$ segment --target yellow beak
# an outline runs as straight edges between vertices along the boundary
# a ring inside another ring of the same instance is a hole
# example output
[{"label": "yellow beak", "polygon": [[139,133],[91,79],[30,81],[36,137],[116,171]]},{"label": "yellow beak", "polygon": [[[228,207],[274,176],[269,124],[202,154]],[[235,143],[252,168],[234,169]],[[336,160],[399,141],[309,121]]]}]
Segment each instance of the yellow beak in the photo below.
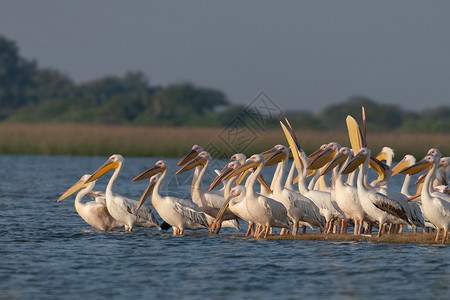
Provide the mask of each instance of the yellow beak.
[{"label": "yellow beak", "polygon": [[111,170],[119,167],[119,164],[108,160],[101,166],[91,175],[86,182],[87,183],[89,183],[96,180],[104,175]]},{"label": "yellow beak", "polygon": [[349,174],[356,170],[356,168],[360,165],[366,160],[366,156],[361,154],[362,153],[358,153],[349,163],[345,168],[342,173],[343,174]]},{"label": "yellow beak", "polygon": [[280,162],[285,159],[286,159],[287,156],[285,152],[278,150],[276,150],[273,154],[269,156],[266,160],[265,166],[271,166],[276,164]]},{"label": "yellow beak", "polygon": [[228,196],[228,197],[225,202],[221,209],[219,211],[216,217],[210,226],[210,231],[212,232],[218,225],[229,206],[230,202],[233,198],[237,197],[242,194],[240,193],[237,194]]},{"label": "yellow beak", "polygon": [[167,169],[160,166],[159,166],[156,165],[142,173],[131,180],[134,181],[138,181],[149,178],[153,176],[166,170]]},{"label": "yellow beak", "polygon": [[193,159],[186,164],[174,174],[175,176],[179,174],[183,173],[190,170],[199,165],[203,165],[206,164],[207,160],[204,157],[198,156],[197,157]]},{"label": "yellow beak", "polygon": [[198,156],[198,152],[197,151],[192,149],[191,151],[186,154],[186,155],[181,158],[177,164],[177,166],[182,166],[193,159]]},{"label": "yellow beak", "polygon": [[405,174],[413,175],[418,173],[428,168],[431,168],[433,165],[429,162],[423,159],[422,160],[415,164],[407,168],[406,168],[398,173],[407,175]]},{"label": "yellow beak", "polygon": [[309,164],[307,168],[310,169],[319,169],[321,168],[327,163],[335,157],[337,151],[330,148],[328,148],[326,149],[312,161]]},{"label": "yellow beak", "polygon": [[150,179],[149,184],[144,192],[141,197],[137,207],[136,210],[137,212],[139,209],[144,203],[147,198],[151,193],[154,188],[155,184],[156,186],[156,181],[151,180]]},{"label": "yellow beak", "polygon": [[410,164],[404,159],[401,160],[396,166],[392,168],[392,176],[394,176],[400,173],[400,171],[401,171],[410,166]]},{"label": "yellow beak", "polygon": [[79,190],[88,186],[89,184],[84,182],[83,180],[80,180],[76,183],[60,196],[60,198],[56,201],[59,202],[68,197],[72,195]]},{"label": "yellow beak", "polygon": [[328,164],[321,173],[320,176],[322,176],[326,174],[332,170],[334,168],[339,165],[340,166],[343,164],[348,157],[348,155],[343,153],[338,153],[333,160],[329,163]]}]

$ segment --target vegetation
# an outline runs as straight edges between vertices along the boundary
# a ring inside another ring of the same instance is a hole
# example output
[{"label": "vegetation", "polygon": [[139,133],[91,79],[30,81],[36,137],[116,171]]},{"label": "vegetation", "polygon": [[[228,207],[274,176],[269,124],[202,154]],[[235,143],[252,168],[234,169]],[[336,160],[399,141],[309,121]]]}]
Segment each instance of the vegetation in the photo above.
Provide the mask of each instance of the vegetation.
[{"label": "vegetation", "polygon": [[142,72],[129,72],[122,77],[108,76],[77,85],[66,75],[57,70],[40,68],[36,61],[28,60],[19,55],[19,50],[15,42],[0,36],[0,153],[58,154],[75,155],[110,155],[111,151],[129,155],[176,156],[183,153],[195,142],[204,146],[210,144],[223,150],[222,156],[241,151],[251,154],[262,151],[278,143],[285,143],[278,121],[286,115],[296,129],[306,152],[311,152],[323,143],[333,140],[348,146],[345,119],[349,113],[360,121],[361,104],[366,107],[368,124],[368,142],[373,151],[379,150],[383,144],[395,148],[398,156],[408,153],[421,157],[430,147],[440,148],[443,153],[449,153],[450,107],[442,107],[420,113],[403,111],[399,106],[381,104],[364,97],[352,97],[346,102],[329,106],[317,114],[306,112],[281,112],[268,115],[258,109],[258,105],[240,106],[232,105],[223,92],[209,88],[198,87],[186,82],[164,86],[152,86]]}]

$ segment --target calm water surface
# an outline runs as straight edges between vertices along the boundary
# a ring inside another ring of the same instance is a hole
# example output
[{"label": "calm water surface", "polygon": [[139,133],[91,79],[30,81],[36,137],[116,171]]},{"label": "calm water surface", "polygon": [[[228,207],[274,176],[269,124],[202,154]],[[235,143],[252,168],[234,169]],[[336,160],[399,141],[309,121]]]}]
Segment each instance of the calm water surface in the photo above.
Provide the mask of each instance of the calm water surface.
[{"label": "calm water surface", "polygon": [[[172,237],[170,232],[161,232],[154,229],[138,228],[132,233],[95,231],[78,216],[73,205],[74,196],[56,204],[59,196],[85,173],[93,172],[107,157],[0,156],[0,291],[0,299],[92,298],[163,299],[250,299],[298,299],[303,296],[309,299],[450,299],[450,248],[438,245],[390,244],[374,244],[366,242],[274,241],[255,240],[242,237],[245,231],[224,230],[225,235],[215,236],[198,231],[185,237]],[[156,162],[157,158],[126,158],[124,169],[116,185],[116,192],[138,199],[145,188],[146,182],[130,183],[132,178]],[[176,180],[169,180],[171,189],[183,194],[187,191],[188,173]],[[98,190],[104,189],[109,176],[104,176],[97,185]],[[175,166],[175,160],[169,160],[170,166]]]}]

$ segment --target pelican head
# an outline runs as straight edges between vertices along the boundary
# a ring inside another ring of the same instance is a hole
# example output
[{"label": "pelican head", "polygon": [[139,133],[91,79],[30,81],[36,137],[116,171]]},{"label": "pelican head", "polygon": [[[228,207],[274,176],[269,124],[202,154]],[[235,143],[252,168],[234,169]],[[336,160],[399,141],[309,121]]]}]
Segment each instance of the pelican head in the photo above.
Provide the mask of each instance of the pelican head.
[{"label": "pelican head", "polygon": [[389,157],[394,157],[394,150],[391,148],[386,146],[384,147],[383,147],[379,154],[376,157],[377,159],[381,161],[385,160],[385,162],[388,158]]},{"label": "pelican head", "polygon": [[137,212],[141,206],[142,206],[149,195],[150,195],[154,188],[161,174],[156,174],[151,177],[149,181],[149,184],[144,192],[141,197],[137,207],[136,210]]},{"label": "pelican head", "polygon": [[415,164],[411,166],[406,168],[398,173],[407,175],[405,174],[413,175],[418,173],[426,169],[431,169],[434,164],[438,162],[439,158],[433,155],[427,155],[421,160]]},{"label": "pelican head", "polygon": [[442,156],[441,152],[437,149],[435,148],[431,148],[427,153],[427,155],[431,155],[436,157],[440,159]]},{"label": "pelican head", "polygon": [[313,160],[308,165],[307,169],[319,169],[322,167],[332,159],[333,159],[341,147],[341,145],[335,142],[330,142],[330,143],[326,145],[324,149],[317,155],[315,155]]},{"label": "pelican head", "polygon": [[95,185],[95,181],[90,183],[86,183],[86,182],[89,178],[91,176],[90,174],[86,174],[81,177],[79,181],[78,181],[65,192],[63,193],[57,201],[58,202],[62,201],[63,199],[67,198],[72,195],[80,189],[88,187],[90,185]]},{"label": "pelican head", "polygon": [[216,176],[216,177],[211,184],[208,191],[209,192],[220,184],[224,179],[226,177],[233,171],[238,167],[240,166],[240,163],[237,161],[231,161],[222,169],[221,174]]},{"label": "pelican head", "polygon": [[314,160],[317,157],[327,148],[328,144],[322,144],[317,150],[308,156],[308,157],[310,160]]},{"label": "pelican head", "polygon": [[195,158],[191,160],[175,173],[175,175],[177,175],[185,172],[194,168],[195,167],[200,165],[205,166],[208,161],[211,161],[211,156],[208,152],[204,151],[201,151]]},{"label": "pelican head", "polygon": [[132,181],[139,181],[144,179],[149,178],[159,173],[165,172],[167,169],[167,163],[164,161],[162,160],[157,161],[154,166],[135,177]]},{"label": "pelican head", "polygon": [[191,151],[181,158],[177,164],[177,166],[182,166],[193,159],[197,157],[199,153],[203,151],[203,149],[202,147],[198,145],[194,145],[191,149]]},{"label": "pelican head", "polygon": [[96,180],[104,175],[108,172],[113,169],[117,169],[121,164],[123,164],[124,160],[123,156],[119,154],[114,154],[90,176],[86,182],[87,183],[89,183]]}]

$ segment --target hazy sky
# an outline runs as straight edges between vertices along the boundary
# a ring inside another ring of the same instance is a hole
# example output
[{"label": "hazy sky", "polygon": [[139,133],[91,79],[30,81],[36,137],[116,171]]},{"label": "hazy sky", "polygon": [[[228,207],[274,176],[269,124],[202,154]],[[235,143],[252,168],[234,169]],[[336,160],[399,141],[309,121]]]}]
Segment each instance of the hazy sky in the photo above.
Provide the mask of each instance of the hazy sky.
[{"label": "hazy sky", "polygon": [[450,105],[450,1],[362,1],[190,1],[76,1],[42,0],[37,1],[1,0],[0,5],[0,34],[16,41],[23,57],[36,59],[41,67],[52,67],[64,72],[78,83],[110,75],[124,76],[126,71],[143,71],[153,84],[167,84],[188,81],[200,86],[213,87],[224,91],[233,103],[249,104],[259,92],[264,91],[283,109],[317,111],[332,103],[342,102],[355,95],[367,96],[381,103],[400,104],[404,109],[420,110],[429,106]]}]

